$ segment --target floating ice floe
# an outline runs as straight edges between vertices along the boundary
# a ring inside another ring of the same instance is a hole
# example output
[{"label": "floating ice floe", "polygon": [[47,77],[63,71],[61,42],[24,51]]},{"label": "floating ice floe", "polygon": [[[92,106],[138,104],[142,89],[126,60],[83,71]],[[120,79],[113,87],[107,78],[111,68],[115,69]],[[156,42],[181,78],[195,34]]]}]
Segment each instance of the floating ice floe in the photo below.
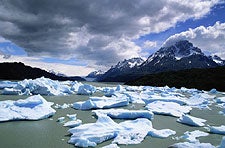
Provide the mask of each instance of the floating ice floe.
[{"label": "floating ice floe", "polygon": [[80,119],[76,119],[76,120],[69,121],[65,123],[64,124],[63,126],[72,128],[75,127],[76,127],[82,124],[82,121]]},{"label": "floating ice floe", "polygon": [[188,106],[182,106],[177,103],[173,102],[156,101],[153,102],[148,104],[147,104],[146,108],[150,111],[154,112],[153,113],[165,115],[169,115],[177,117],[181,117],[183,113],[188,113],[190,112],[192,108]]},{"label": "floating ice floe", "polygon": [[208,136],[209,134],[205,132],[197,130],[190,132],[189,131],[185,132],[183,136],[179,137],[179,139],[184,139],[188,141],[188,142],[195,143],[199,143],[199,140],[197,139],[196,138],[204,136]]},{"label": "floating ice floe", "polygon": [[91,95],[96,92],[96,88],[94,86],[86,84],[82,84],[84,85],[79,86],[77,94],[80,95]]},{"label": "floating ice floe", "polygon": [[211,133],[218,134],[225,135],[225,126],[223,125],[219,126],[210,126],[205,128]]},{"label": "floating ice floe", "polygon": [[28,97],[27,99],[22,100],[22,99],[15,101],[10,100],[4,101],[0,101],[0,121],[21,120],[38,120],[47,118],[55,114],[56,111],[50,106],[54,104],[51,102],[47,102],[43,97],[39,95],[35,95],[35,96]]},{"label": "floating ice floe", "polygon": [[61,122],[60,123],[64,122],[65,117],[59,117],[57,120],[57,122]]},{"label": "floating ice floe", "polygon": [[76,102],[73,104],[73,108],[81,110],[99,109],[106,108],[112,108],[124,106],[127,106],[129,103],[128,99],[126,95],[118,95],[120,96],[104,97],[106,96],[100,97],[90,97],[89,100],[80,102]]},{"label": "floating ice floe", "polygon": [[225,103],[225,97],[219,97],[217,98],[216,99],[216,103]]},{"label": "floating ice floe", "polygon": [[184,115],[184,114],[178,119],[177,120],[178,122],[189,125],[194,126],[204,126],[205,124],[203,123],[207,121],[204,119],[199,118],[188,115]]},{"label": "floating ice floe", "polygon": [[150,136],[157,138],[166,138],[170,136],[171,135],[175,135],[176,133],[176,132],[170,129],[163,129],[159,130],[153,129],[149,131],[148,134]]},{"label": "floating ice floe", "polygon": [[4,81],[0,81],[0,89],[9,88],[15,87],[17,83],[18,82]]},{"label": "floating ice floe", "polygon": [[221,141],[220,146],[219,144],[218,148],[224,148],[225,146],[225,136],[224,136]]},{"label": "floating ice floe", "polygon": [[182,97],[169,94],[165,94],[161,93],[162,94],[156,94],[152,95],[147,98],[143,98],[143,102],[144,100],[145,104],[148,104],[156,101],[171,102],[178,103],[176,104],[182,105],[186,104],[186,99],[187,99],[186,97]]},{"label": "floating ice floe", "polygon": [[143,110],[136,110],[120,109],[107,109],[105,110],[95,110],[91,112],[94,112],[97,116],[100,115],[101,117],[101,114],[105,114],[110,117],[112,118],[123,119],[131,119],[142,118],[146,118],[152,120],[154,115],[151,111]]},{"label": "floating ice floe", "polygon": [[72,91],[70,86],[61,84],[59,81],[55,81],[47,78],[46,78],[43,77],[32,80],[33,79],[26,79],[22,81],[17,82],[17,84],[12,88],[4,88],[2,94],[15,95],[34,95],[38,94],[45,95],[62,95],[71,94],[74,92]]},{"label": "floating ice floe", "polygon": [[[175,133],[173,130],[173,132],[166,129],[162,132],[162,130],[157,130],[152,127],[152,125],[151,121],[145,118],[139,118],[135,120],[123,121],[125,122],[118,123],[114,122],[109,116],[102,114],[98,118],[97,122],[96,123],[92,123],[84,124],[74,128],[71,128],[69,131],[72,135],[69,141],[69,143],[76,145],[74,146],[85,147],[91,146],[93,147],[100,143],[101,143],[107,140],[114,139],[111,143],[122,144],[136,144],[141,143],[147,135],[151,135],[151,131],[155,131],[162,135],[162,133],[168,133],[170,132],[171,133],[166,135],[168,136]],[[155,135],[153,136],[160,137],[160,135]]]},{"label": "floating ice floe", "polygon": [[216,148],[216,147],[209,143],[196,143],[184,142],[180,142],[182,143],[177,143],[170,146],[168,147],[171,148]]},{"label": "floating ice floe", "polygon": [[71,120],[76,120],[77,118],[76,119],[77,114],[67,114],[67,117]]},{"label": "floating ice floe", "polygon": [[54,107],[54,108],[59,109],[64,109],[68,108],[72,106],[72,104],[68,104],[64,103],[63,105],[56,104]]},{"label": "floating ice floe", "polygon": [[145,98],[147,98],[151,96],[147,93],[140,92],[136,91],[138,92],[132,91],[127,91],[122,94],[124,94],[129,98],[129,102],[134,103],[144,104],[146,103],[142,100]]},{"label": "floating ice floe", "polygon": [[189,98],[185,101],[188,106],[199,108],[208,108],[208,105],[211,104],[209,100],[210,99],[211,99],[215,96],[211,96],[204,93],[198,93],[200,94],[195,94]]}]

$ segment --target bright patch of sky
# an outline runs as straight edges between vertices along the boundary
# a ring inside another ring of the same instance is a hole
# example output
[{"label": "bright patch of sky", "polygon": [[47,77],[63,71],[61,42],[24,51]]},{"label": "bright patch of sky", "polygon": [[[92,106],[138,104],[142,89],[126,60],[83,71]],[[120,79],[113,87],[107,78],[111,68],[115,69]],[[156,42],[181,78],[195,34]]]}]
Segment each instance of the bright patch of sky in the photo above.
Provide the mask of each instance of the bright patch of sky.
[{"label": "bright patch of sky", "polygon": [[[217,5],[215,5],[212,9],[212,11],[205,16],[199,19],[189,19],[183,22],[178,22],[175,27],[172,27],[167,30],[164,31],[159,33],[151,33],[147,35],[143,36],[142,35],[139,39],[135,40],[136,44],[141,45],[139,46],[143,45],[146,40],[149,40],[153,42],[157,42],[157,46],[145,49],[144,50],[144,51],[149,53],[150,54],[154,53],[155,51],[159,49],[166,40],[166,39],[175,34],[178,33],[185,31],[186,31],[190,28],[196,28],[200,26],[209,27],[207,26],[212,26],[218,21],[222,23],[222,22],[224,23],[225,22],[225,18],[224,14],[225,10],[225,3],[221,3]],[[209,54],[208,52],[207,54]]]}]

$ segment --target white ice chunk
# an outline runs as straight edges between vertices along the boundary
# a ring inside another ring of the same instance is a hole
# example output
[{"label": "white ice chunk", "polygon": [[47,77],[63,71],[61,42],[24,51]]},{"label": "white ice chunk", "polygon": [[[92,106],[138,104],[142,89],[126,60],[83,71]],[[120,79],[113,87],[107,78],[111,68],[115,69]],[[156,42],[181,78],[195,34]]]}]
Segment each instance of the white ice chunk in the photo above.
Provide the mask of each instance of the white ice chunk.
[{"label": "white ice chunk", "polygon": [[128,99],[126,95],[118,95],[120,96],[104,97],[106,96],[100,97],[90,97],[89,100],[81,102],[76,102],[73,104],[73,108],[81,110],[97,109],[100,108],[98,109],[107,108],[112,108],[116,107],[127,106],[129,103]]},{"label": "white ice chunk", "polygon": [[67,117],[71,120],[76,120],[77,118],[76,119],[77,114],[67,114]]},{"label": "white ice chunk", "polygon": [[92,123],[84,124],[74,128],[70,129],[69,131],[72,135],[69,141],[69,143],[76,145],[74,146],[82,147],[86,147],[90,146],[94,147],[95,146],[99,143],[101,143],[107,140],[114,138],[121,127],[110,118],[111,117],[106,116],[103,116],[99,117],[96,123]]},{"label": "white ice chunk", "polygon": [[209,98],[212,97],[206,94],[202,93],[203,94],[195,94],[188,99],[186,100],[186,104],[193,107],[201,108],[205,108],[209,107],[206,105],[210,104]]},{"label": "white ice chunk", "polygon": [[86,84],[79,86],[77,94],[80,95],[91,95],[96,92],[96,88],[94,86]]},{"label": "white ice chunk", "polygon": [[120,147],[116,144],[112,144],[108,145],[101,148],[118,148]]},{"label": "white ice chunk", "polygon": [[177,120],[178,122],[189,125],[194,126],[204,126],[205,124],[203,123],[207,121],[204,119],[199,118],[188,115],[183,115],[178,119]]},{"label": "white ice chunk", "polygon": [[151,95],[151,96],[147,98],[143,98],[143,101],[146,103],[144,104],[148,104],[156,101],[171,102],[172,102],[182,105],[186,104],[186,100],[187,98],[174,95],[162,93],[163,94],[157,94]]},{"label": "white ice chunk", "polygon": [[219,126],[210,126],[205,128],[211,133],[218,134],[225,135],[225,126],[223,125]]},{"label": "white ice chunk", "polygon": [[225,148],[225,135],[222,139],[221,144],[217,147],[220,148]]},{"label": "white ice chunk", "polygon": [[60,123],[64,122],[65,117],[59,117],[57,120],[57,122],[61,122]]},{"label": "white ice chunk", "polygon": [[38,94],[45,95],[63,95],[75,93],[71,90],[71,87],[62,83],[61,82],[52,80],[47,78],[42,77],[33,80],[31,79],[28,80],[26,79],[22,81],[17,82],[17,84],[12,88],[5,88],[2,93],[3,94],[20,95],[34,95]]},{"label": "white ice chunk", "polygon": [[152,130],[148,132],[148,136],[149,135],[153,137],[160,138],[166,138],[170,136],[171,135],[175,135],[176,133],[176,132],[170,129],[164,129],[160,130],[152,129]]},{"label": "white ice chunk", "polygon": [[122,129],[120,130],[115,138],[112,143],[123,144],[138,144],[142,142],[147,135],[149,130],[152,128],[152,123],[148,119],[142,118],[137,118],[139,119],[128,121],[122,122],[118,125],[120,125]]},{"label": "white ice chunk", "polygon": [[15,87],[17,83],[18,82],[4,81],[0,81],[0,89],[9,88]]},{"label": "white ice chunk", "polygon": [[149,103],[146,107],[146,108],[154,113],[159,114],[165,115],[169,115],[177,117],[181,117],[183,113],[188,113],[190,112],[192,108],[188,106],[182,106],[177,103],[173,102],[156,101],[155,101],[151,103]]},{"label": "white ice chunk", "polygon": [[225,103],[225,97],[218,97],[217,99],[216,97],[216,102],[219,103]]},{"label": "white ice chunk", "polygon": [[137,92],[129,91],[127,91],[122,94],[128,95],[126,96],[128,97],[130,102],[133,103],[137,103],[142,104],[146,103],[142,100],[145,98],[146,99],[150,97],[151,96],[147,93]]},{"label": "white ice chunk", "polygon": [[149,120],[153,119],[154,114],[150,111],[144,110],[135,110],[119,109],[108,109],[104,110],[95,110],[91,111],[94,112],[97,116],[102,114],[106,114],[108,116],[112,118],[123,119],[129,119],[144,118],[151,119]]},{"label": "white ice chunk", "polygon": [[83,85],[81,82],[73,81],[75,82],[72,82],[71,86],[71,90],[75,92],[78,92],[79,87]]},{"label": "white ice chunk", "polygon": [[215,146],[211,145],[213,144],[207,143],[197,143],[183,142],[184,143],[180,142],[182,143],[177,143],[170,146],[168,147],[171,148],[215,148]]},{"label": "white ice chunk", "polygon": [[65,123],[64,124],[63,126],[72,128],[78,126],[82,124],[82,121],[79,119],[75,120],[69,121]]},{"label": "white ice chunk", "polygon": [[72,106],[72,104],[68,104],[64,103],[63,105],[56,104],[54,107],[54,108],[59,109],[64,109],[68,108]]},{"label": "white ice chunk", "polygon": [[139,118],[135,120],[123,121],[125,122],[118,123],[114,122],[111,118],[104,114],[99,114],[98,119],[96,123],[90,123],[81,125],[77,127],[75,127],[69,130],[69,132],[73,134],[72,135],[69,141],[69,143],[76,145],[74,146],[85,147],[91,146],[93,147],[97,145],[99,143],[101,143],[107,140],[114,139],[112,143],[121,144],[138,144],[142,142],[147,135],[150,135],[150,133],[155,133],[154,137],[158,137],[162,138],[176,133],[177,132],[167,129],[161,130],[157,130],[152,127],[152,125],[151,121],[145,118]]},{"label": "white ice chunk", "polygon": [[190,132],[188,131],[184,133],[185,134],[178,139],[185,139],[189,142],[194,143],[199,143],[199,140],[197,139],[196,138],[204,136],[208,136],[209,134],[205,132],[197,130]]},{"label": "white ice chunk", "polygon": [[22,93],[21,90],[20,90],[13,88],[4,88],[2,92],[2,95],[20,95]]},{"label": "white ice chunk", "polygon": [[50,116],[54,115],[56,111],[50,107],[54,104],[46,101],[43,97],[39,95],[35,95],[35,96],[28,97],[28,98],[24,100],[10,101],[12,100],[4,101],[0,101],[0,121],[20,120],[38,120],[47,118]]}]

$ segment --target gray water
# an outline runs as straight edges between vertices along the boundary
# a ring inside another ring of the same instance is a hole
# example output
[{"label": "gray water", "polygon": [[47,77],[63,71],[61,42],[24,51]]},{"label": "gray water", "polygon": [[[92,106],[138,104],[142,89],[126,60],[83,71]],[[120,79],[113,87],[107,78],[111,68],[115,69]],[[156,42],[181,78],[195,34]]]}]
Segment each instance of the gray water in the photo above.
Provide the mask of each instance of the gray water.
[{"label": "gray water", "polygon": [[[70,137],[69,133],[66,131],[70,128],[64,127],[62,123],[57,122],[57,118],[64,116],[65,118],[67,114],[77,114],[77,118],[82,120],[84,124],[85,123],[97,122],[95,118],[90,111],[83,111],[77,110],[70,108],[65,109],[56,109],[56,113],[53,117],[46,119],[38,121],[18,121],[4,122],[0,123],[0,147],[3,148],[62,148],[74,148],[74,146],[67,143]],[[149,137],[147,136],[144,141],[140,144],[136,145],[118,145],[122,148],[128,147],[129,148],[137,148],[135,147],[148,148],[150,147],[155,148],[165,148],[175,143],[179,142],[183,142],[185,140],[173,140],[172,137],[182,136],[184,132],[189,131],[199,130],[207,132],[203,127],[193,127],[178,123],[174,117],[158,115],[155,115],[152,121],[154,128],[159,129],[163,129],[168,128],[176,131],[178,133],[176,135],[163,139]],[[191,115],[202,118],[207,120],[206,124],[219,126],[225,124],[225,117],[217,113],[222,109],[213,105],[211,108],[213,110],[204,110],[194,109],[191,111]],[[77,101],[86,100],[88,99],[88,96],[74,95],[68,96],[42,96],[47,100],[61,105],[64,103],[73,103]],[[215,134],[211,134],[206,137],[200,137],[200,142],[204,142],[213,144],[215,146],[219,145],[223,136]],[[11,100],[24,99],[29,96],[6,96],[0,95],[0,100]],[[143,105],[137,104],[133,104],[123,108],[134,109],[140,109],[144,108]],[[112,84],[108,85],[103,83],[92,83],[96,86],[115,86]],[[97,147],[101,147],[109,144],[113,141],[110,140],[98,145]],[[114,120],[117,122],[120,122],[124,120]],[[102,95],[100,94],[94,94],[97,95]]]}]

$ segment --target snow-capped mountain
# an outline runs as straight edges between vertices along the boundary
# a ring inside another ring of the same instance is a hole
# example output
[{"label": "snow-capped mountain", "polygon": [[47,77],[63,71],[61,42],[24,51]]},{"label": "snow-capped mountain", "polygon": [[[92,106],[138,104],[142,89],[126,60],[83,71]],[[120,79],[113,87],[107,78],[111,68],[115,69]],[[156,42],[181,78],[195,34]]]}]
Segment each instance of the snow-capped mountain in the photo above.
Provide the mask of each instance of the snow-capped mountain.
[{"label": "snow-capped mountain", "polygon": [[87,78],[96,78],[104,74],[104,71],[100,70],[96,70],[98,71],[94,71],[90,73],[85,77]]},{"label": "snow-capped mountain", "polygon": [[66,75],[59,72],[57,72],[53,70],[49,70],[48,72],[58,76],[67,77]]},{"label": "snow-capped mountain", "polygon": [[145,61],[141,58],[132,58],[127,60],[126,58],[124,61],[116,63],[118,64],[116,65],[111,67],[111,69],[121,70],[121,71],[125,69],[130,69],[136,66],[142,65],[141,64]]},{"label": "snow-capped mountain", "polygon": [[161,48],[156,52],[149,56],[147,60],[145,61],[139,58],[136,58],[120,62],[116,65],[111,67],[105,74],[100,77],[99,81],[122,81],[122,82],[131,80],[132,79],[142,76],[146,74],[150,74],[169,71],[175,71],[187,69],[198,68],[210,68],[225,65],[225,61],[220,58],[221,57],[216,56],[210,57],[212,56],[206,56],[198,47],[194,47],[193,44],[186,40],[181,40],[169,46],[166,46]]},{"label": "snow-capped mountain", "polygon": [[120,62],[119,62],[114,66],[113,66],[106,72],[100,77],[96,80],[100,81],[104,80],[105,81],[119,81],[121,80],[115,78],[118,77],[121,75],[125,75],[130,72],[133,68],[140,66],[144,61],[142,58],[132,58],[130,59],[126,59]]},{"label": "snow-capped mountain", "polygon": [[197,68],[207,68],[219,66],[216,62],[204,54],[198,47],[194,47],[193,44],[186,40],[181,40],[168,47],[163,47],[153,54],[149,56],[149,58],[142,64],[140,69],[143,71],[150,73],[156,73],[166,71],[174,71],[186,69]]},{"label": "snow-capped mountain", "polygon": [[221,66],[225,65],[225,60],[221,59],[219,56],[215,55],[211,56],[208,57],[211,59],[219,65]]}]

